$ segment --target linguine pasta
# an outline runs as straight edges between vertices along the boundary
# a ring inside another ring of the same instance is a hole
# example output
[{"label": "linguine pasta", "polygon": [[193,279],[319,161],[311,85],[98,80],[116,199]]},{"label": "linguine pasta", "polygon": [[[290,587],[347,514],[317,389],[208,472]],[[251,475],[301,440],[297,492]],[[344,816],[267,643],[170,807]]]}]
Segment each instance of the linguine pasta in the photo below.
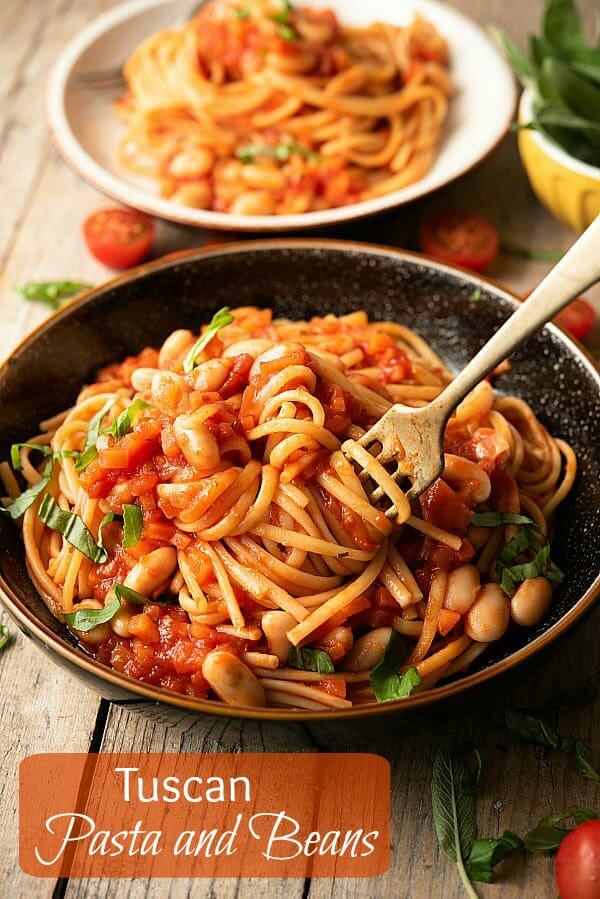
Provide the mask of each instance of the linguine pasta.
[{"label": "linguine pasta", "polygon": [[158,180],[161,194],[185,205],[240,215],[294,214],[346,205],[399,190],[424,176],[435,160],[452,88],[446,43],[431,24],[418,15],[404,28],[377,22],[365,28],[344,27],[332,11],[293,6],[286,0],[211,0],[185,25],[155,34],[137,48],[124,67],[128,89],[116,108],[128,127],[120,148],[120,160],[126,168]]},{"label": "linguine pasta", "polygon": [[67,623],[84,648],[106,664],[134,678],[197,697],[218,697],[229,703],[320,710],[406,696],[466,670],[508,628],[535,624],[546,614],[560,572],[550,559],[547,537],[553,514],[573,484],[577,464],[571,447],[548,433],[525,402],[515,397],[497,396],[486,379],[459,405],[446,430],[444,475],[411,504],[402,493],[395,520],[387,518],[374,493],[388,474],[371,455],[359,473],[339,449],[344,440],[362,435],[395,401],[418,407],[437,397],[452,376],[425,340],[401,324],[369,321],[363,312],[302,322],[273,318],[270,309],[245,308],[218,313],[200,338],[187,330],[176,330],[162,345],[104,369],[95,383],[83,389],[72,408],[44,423],[29,444],[13,446],[12,467],[2,462],[6,513],[21,519],[29,573],[52,613]]}]

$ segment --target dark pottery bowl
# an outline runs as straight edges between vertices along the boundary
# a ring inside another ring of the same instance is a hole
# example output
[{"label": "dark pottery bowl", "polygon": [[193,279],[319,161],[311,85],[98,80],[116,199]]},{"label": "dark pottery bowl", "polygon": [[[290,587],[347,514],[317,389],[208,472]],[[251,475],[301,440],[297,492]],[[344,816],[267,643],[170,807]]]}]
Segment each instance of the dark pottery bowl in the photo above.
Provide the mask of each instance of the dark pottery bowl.
[{"label": "dark pottery bowl", "polygon": [[[174,328],[196,328],[222,306],[272,306],[277,315],[298,318],[365,309],[371,318],[395,319],[417,330],[455,370],[464,366],[516,307],[514,298],[490,282],[411,253],[362,244],[317,240],[267,240],[186,252],[141,267],[92,291],[57,314],[27,338],[0,369],[0,459],[8,457],[10,444],[36,434],[38,422],[71,405],[80,389],[100,366],[160,343]],[[498,390],[525,398],[552,433],[569,441],[579,457],[577,484],[557,516],[552,555],[566,574],[547,618],[534,629],[515,629],[488,651],[465,677],[400,702],[356,707],[347,711],[295,712],[277,709],[247,709],[186,697],[132,680],[104,666],[77,648],[67,630],[51,616],[29,580],[19,531],[8,517],[0,516],[0,589],[4,603],[23,631],[33,637],[52,657],[111,699],[146,699],[205,714],[281,720],[339,720],[410,713],[415,721],[433,705],[440,719],[452,707],[507,682],[541,659],[572,626],[590,610],[600,592],[600,375],[583,350],[554,326],[548,326],[514,355],[512,370],[495,381]]]}]

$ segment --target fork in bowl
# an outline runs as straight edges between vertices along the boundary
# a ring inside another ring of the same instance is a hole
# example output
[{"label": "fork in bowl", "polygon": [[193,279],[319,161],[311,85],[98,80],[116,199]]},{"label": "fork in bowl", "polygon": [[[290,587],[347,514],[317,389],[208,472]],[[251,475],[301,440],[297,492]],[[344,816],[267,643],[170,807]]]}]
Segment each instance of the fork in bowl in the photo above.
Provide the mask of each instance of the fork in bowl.
[{"label": "fork in bowl", "polygon": [[[341,448],[346,457],[359,467],[362,481],[373,480],[377,485],[370,495],[372,503],[386,499],[391,503],[384,513],[388,518],[404,521],[410,513],[409,500],[418,497],[442,474],[444,466],[444,433],[447,422],[458,405],[477,384],[575,297],[600,279],[600,215],[588,228],[521,306],[508,319],[454,380],[450,382],[439,396],[425,407],[415,408],[395,403],[359,440],[347,439]],[[413,483],[405,493],[397,482],[406,477]],[[396,466],[392,474],[383,466],[393,462]]]}]

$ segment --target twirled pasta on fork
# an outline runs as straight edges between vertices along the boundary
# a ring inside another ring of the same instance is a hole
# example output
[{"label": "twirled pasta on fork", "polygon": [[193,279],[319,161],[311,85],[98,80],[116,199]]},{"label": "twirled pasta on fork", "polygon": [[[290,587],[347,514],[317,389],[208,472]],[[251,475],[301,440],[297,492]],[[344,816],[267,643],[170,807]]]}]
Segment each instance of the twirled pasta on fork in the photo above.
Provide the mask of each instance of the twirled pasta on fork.
[{"label": "twirled pasta on fork", "polygon": [[314,710],[402,698],[465,670],[511,626],[532,626],[545,616],[561,573],[550,558],[548,536],[553,514],[575,480],[576,460],[570,446],[549,434],[522,399],[497,395],[486,379],[460,405],[447,426],[444,475],[411,504],[402,493],[392,522],[370,497],[386,473],[374,457],[361,477],[339,449],[344,439],[360,437],[396,400],[417,407],[436,397],[452,376],[425,340],[399,323],[369,322],[364,312],[300,322],[273,318],[270,309],[242,308],[218,312],[199,337],[188,330],[174,331],[161,346],[101,370],[97,382],[82,389],[74,407],[41,425],[41,433],[25,444],[14,444],[11,461],[0,468],[6,486],[5,513],[21,520],[30,576],[53,614],[66,622],[87,652],[130,677],[198,697],[217,697],[230,704],[286,706]]}]

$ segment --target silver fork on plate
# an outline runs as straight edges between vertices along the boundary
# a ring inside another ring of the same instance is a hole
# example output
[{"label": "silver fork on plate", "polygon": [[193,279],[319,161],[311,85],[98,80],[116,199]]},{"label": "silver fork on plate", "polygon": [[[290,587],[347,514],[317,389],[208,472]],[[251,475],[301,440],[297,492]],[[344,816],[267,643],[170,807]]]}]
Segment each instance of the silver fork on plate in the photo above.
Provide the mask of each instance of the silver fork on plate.
[{"label": "silver fork on plate", "polygon": [[[74,77],[77,85],[91,89],[99,90],[124,89],[126,82],[123,74],[124,62],[119,65],[103,69],[98,69],[85,72],[76,72]],[[184,17],[173,22],[172,28],[184,24],[193,18],[207,0],[200,0],[200,2],[196,2],[189,12]]]},{"label": "silver fork on plate", "polygon": [[411,500],[423,493],[443,471],[444,463],[443,441],[446,424],[456,407],[478,383],[575,297],[600,279],[600,215],[588,228],[521,306],[508,319],[454,380],[450,382],[439,396],[425,407],[414,408],[395,403],[359,440],[346,440],[341,448],[345,455],[362,469],[360,478],[367,481],[369,460],[364,452],[370,450],[381,465],[396,462],[395,471],[383,479],[370,496],[374,502],[386,497],[392,503],[384,514],[393,519],[397,514],[394,499],[397,481],[406,477],[413,482],[406,496]]}]

